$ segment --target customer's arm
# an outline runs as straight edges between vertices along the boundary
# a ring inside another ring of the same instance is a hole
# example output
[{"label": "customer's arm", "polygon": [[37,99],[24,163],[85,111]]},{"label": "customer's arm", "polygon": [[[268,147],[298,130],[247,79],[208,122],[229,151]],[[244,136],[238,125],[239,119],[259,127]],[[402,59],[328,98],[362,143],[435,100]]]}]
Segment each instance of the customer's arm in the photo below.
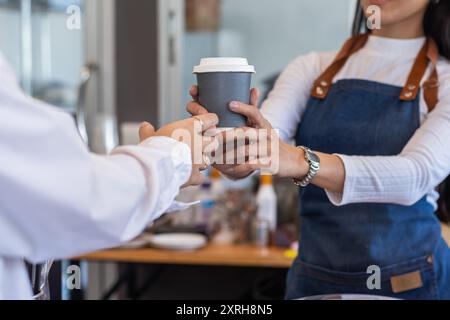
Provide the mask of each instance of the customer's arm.
[{"label": "customer's arm", "polygon": [[[89,153],[79,137],[72,119],[67,114],[23,95],[11,77],[0,86],[0,255],[6,257],[23,257],[35,262],[50,258],[64,258],[94,250],[115,246],[138,235],[148,223],[162,215],[172,204],[181,187],[190,179],[192,167],[191,149],[186,145],[165,137],[154,137],[138,146],[117,148],[110,156],[100,156]],[[214,116],[204,123],[216,124]]]}]

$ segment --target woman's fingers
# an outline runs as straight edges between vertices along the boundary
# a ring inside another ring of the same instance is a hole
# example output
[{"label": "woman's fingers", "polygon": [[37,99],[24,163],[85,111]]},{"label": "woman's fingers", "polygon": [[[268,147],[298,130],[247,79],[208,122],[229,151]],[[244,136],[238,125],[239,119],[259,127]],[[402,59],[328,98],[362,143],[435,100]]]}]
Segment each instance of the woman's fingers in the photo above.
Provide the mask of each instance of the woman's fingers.
[{"label": "woman's fingers", "polygon": [[258,107],[259,97],[260,94],[258,89],[257,88],[253,88],[251,91],[250,100],[250,104],[255,107],[257,108]]},{"label": "woman's fingers", "polygon": [[253,88],[250,93],[250,104],[246,104],[236,101],[232,101],[229,106],[230,110],[234,112],[238,113],[248,118],[249,122],[255,122],[257,123],[262,121],[262,117],[258,109],[259,89]]},{"label": "woman's fingers", "polygon": [[218,140],[212,137],[208,137],[204,136],[202,140],[203,145],[202,146],[203,153],[210,154],[217,153],[219,148],[220,148],[220,145]]},{"label": "woman's fingers", "polygon": [[198,100],[198,86],[194,85],[190,88],[189,93],[195,102],[196,101]]},{"label": "woman's fingers", "polygon": [[271,167],[271,159],[267,158],[261,158],[261,159],[250,161],[247,163],[235,166],[233,169],[233,174],[238,175],[243,175],[251,173],[255,171],[260,170],[264,171],[266,173],[272,173],[270,169]]},{"label": "woman's fingers", "polygon": [[250,105],[235,101],[232,101],[229,106],[230,110],[234,112],[242,115],[246,117],[250,123],[257,124],[255,125],[261,126],[263,125],[262,116],[259,111],[257,107],[254,105]]},{"label": "woman's fingers", "polygon": [[246,127],[242,127],[244,128],[239,128],[227,131],[223,131],[218,137],[224,145],[229,146],[240,145],[247,144],[258,143],[260,135],[258,129]]},{"label": "woman's fingers", "polygon": [[140,125],[139,134],[140,140],[141,142],[155,135],[155,130],[153,126],[150,123],[146,122],[145,122]]},{"label": "woman's fingers", "polygon": [[205,149],[204,147],[204,152],[209,154],[214,164],[219,165],[238,165],[247,163],[247,162],[256,160],[259,158],[268,156],[267,152],[261,152],[260,145],[255,143],[256,144],[231,144],[225,145],[218,143],[218,140],[214,142],[212,142]]},{"label": "woman's fingers", "polygon": [[236,149],[228,151],[224,154],[223,153],[223,158],[228,160],[231,161],[232,159],[234,165],[240,165],[248,163],[249,161],[253,161],[259,158],[259,153],[257,145],[244,145],[242,146],[236,148]]},{"label": "woman's fingers", "polygon": [[205,114],[209,113],[208,112],[206,109],[196,102],[194,100],[187,105],[187,112],[194,116]]},{"label": "woman's fingers", "polygon": [[271,155],[271,142],[270,137],[266,135],[258,129],[250,128],[238,128],[233,130],[225,131],[215,136],[218,146],[214,152],[214,163],[219,164],[230,164],[230,165],[246,163],[249,159],[256,159],[262,157],[266,157]]}]

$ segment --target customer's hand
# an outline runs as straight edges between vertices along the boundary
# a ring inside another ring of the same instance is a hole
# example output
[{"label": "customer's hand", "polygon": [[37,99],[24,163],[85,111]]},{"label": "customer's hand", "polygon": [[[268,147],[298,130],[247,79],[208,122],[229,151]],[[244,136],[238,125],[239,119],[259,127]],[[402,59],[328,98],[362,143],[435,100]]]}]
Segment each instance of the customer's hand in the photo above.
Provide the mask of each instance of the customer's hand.
[{"label": "customer's hand", "polygon": [[204,178],[201,172],[207,168],[210,164],[210,159],[204,156],[205,153],[209,153],[213,149],[218,148],[214,138],[205,136],[203,133],[211,128],[215,127],[218,123],[218,119],[215,114],[205,113],[192,118],[180,121],[167,125],[156,131],[152,125],[148,123],[143,123],[140,128],[139,132],[141,141],[154,137],[162,136],[172,138],[188,145],[191,151],[193,165],[192,172],[190,179],[183,187],[202,184]]}]

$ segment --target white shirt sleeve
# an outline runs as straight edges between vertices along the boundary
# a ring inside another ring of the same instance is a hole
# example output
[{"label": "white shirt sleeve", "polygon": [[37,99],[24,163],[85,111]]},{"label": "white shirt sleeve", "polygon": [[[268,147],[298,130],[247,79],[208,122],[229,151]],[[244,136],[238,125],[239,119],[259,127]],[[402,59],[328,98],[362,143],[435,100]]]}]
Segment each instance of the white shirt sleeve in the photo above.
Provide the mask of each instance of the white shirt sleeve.
[{"label": "white shirt sleeve", "polygon": [[[423,120],[422,124],[400,155],[388,157],[373,157],[338,155],[344,163],[346,174],[344,190],[342,194],[327,192],[329,199],[336,205],[344,205],[354,203],[393,203],[403,205],[412,205],[426,195],[435,197],[432,191],[450,174],[450,66],[448,62],[443,60],[437,65],[440,78],[439,102],[434,111]],[[332,62],[336,53],[312,53],[298,58],[288,66],[278,79],[274,89],[262,106],[262,112],[266,119],[280,132],[280,136],[283,140],[288,141],[294,138],[308,101],[313,83],[324,69]],[[346,72],[342,73],[339,78],[366,78],[376,81],[386,81],[395,85],[399,85],[405,81],[402,77],[389,78],[391,67],[374,65],[367,71],[366,64],[354,64],[347,67]],[[394,74],[406,75],[410,67],[410,63],[404,63],[401,70]],[[361,59],[374,58],[366,53]],[[436,199],[431,199],[430,203],[436,204]],[[425,103],[422,95],[421,106]],[[370,73],[372,69],[378,71]],[[376,61],[380,60],[378,55]],[[381,79],[374,77],[378,75]]]},{"label": "white shirt sleeve", "polygon": [[434,111],[430,113],[404,149],[400,155],[388,157],[367,157],[339,155],[344,162],[346,173],[344,190],[342,194],[327,192],[330,200],[336,205],[343,205],[355,203],[392,203],[402,205],[412,205],[418,201],[441,183],[450,173],[450,77],[448,72],[447,75],[440,75],[439,102]]},{"label": "white shirt sleeve", "polygon": [[115,246],[136,236],[153,220],[160,216],[171,207],[181,187],[188,179],[191,173],[191,157],[189,147],[169,138],[152,138],[138,146],[120,147],[107,157],[90,154],[79,137],[72,118],[61,111],[25,96],[18,87],[13,78],[3,78],[5,66],[0,62],[0,78],[2,82],[0,89],[0,256],[12,258],[25,258],[32,262],[38,262],[51,258],[65,258],[91,251]]},{"label": "white shirt sleeve", "polygon": [[320,74],[324,66],[328,65],[332,60],[335,54],[333,53],[319,54],[314,52],[299,57],[290,64],[282,73],[276,83],[274,88],[262,106],[261,111],[264,117],[271,123],[274,128],[279,130],[280,138],[284,141],[289,141],[294,138],[303,114],[306,108],[314,81]]}]

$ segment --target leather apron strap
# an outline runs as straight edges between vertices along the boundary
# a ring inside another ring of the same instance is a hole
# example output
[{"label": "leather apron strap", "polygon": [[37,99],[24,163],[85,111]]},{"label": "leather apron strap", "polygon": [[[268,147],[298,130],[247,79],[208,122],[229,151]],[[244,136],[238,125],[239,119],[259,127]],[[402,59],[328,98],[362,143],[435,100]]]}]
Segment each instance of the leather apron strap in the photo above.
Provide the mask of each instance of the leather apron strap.
[{"label": "leather apron strap", "polygon": [[439,92],[439,77],[437,69],[437,64],[439,57],[439,50],[437,45],[435,41],[430,37],[427,41],[428,50],[427,51],[427,57],[428,61],[432,64],[433,69],[431,74],[428,80],[423,84],[424,98],[427,104],[429,112],[433,111],[437,104],[439,100],[438,96]]},{"label": "leather apron strap", "polygon": [[[416,99],[419,92],[422,80],[431,62],[433,70],[428,80],[423,85],[424,97],[430,113],[435,108],[438,102],[438,95],[439,81],[436,67],[439,56],[439,51],[437,45],[433,39],[428,38],[418,55],[416,59],[407,81],[400,95],[399,99],[403,101],[411,101]],[[326,99],[328,93],[332,86],[333,80],[339,71],[343,68],[350,56],[357,52],[365,46],[370,34],[364,34],[350,38],[344,45],[333,62],[315,82],[311,94],[314,97],[318,99]]]}]

